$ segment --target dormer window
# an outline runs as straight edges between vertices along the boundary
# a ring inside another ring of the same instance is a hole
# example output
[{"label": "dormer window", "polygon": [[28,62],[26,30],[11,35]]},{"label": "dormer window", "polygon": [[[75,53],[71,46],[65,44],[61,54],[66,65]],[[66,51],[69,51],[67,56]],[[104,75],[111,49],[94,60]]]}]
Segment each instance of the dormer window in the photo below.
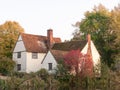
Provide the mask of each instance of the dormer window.
[{"label": "dormer window", "polygon": [[38,53],[32,53],[32,59],[37,59],[38,57]]},{"label": "dormer window", "polygon": [[21,58],[21,52],[17,52],[17,58]]}]

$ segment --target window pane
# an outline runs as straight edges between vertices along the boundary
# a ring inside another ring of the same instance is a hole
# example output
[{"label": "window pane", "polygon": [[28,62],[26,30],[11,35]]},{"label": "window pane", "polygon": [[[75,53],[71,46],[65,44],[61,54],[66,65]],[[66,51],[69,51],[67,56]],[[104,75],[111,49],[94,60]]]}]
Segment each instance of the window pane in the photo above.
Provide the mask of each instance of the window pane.
[{"label": "window pane", "polygon": [[52,63],[48,63],[48,69],[51,70],[52,70]]},{"label": "window pane", "polygon": [[38,53],[32,53],[32,57],[33,59],[37,59],[38,57]]},{"label": "window pane", "polygon": [[21,58],[21,52],[18,52],[17,54],[17,58]]},{"label": "window pane", "polygon": [[17,70],[20,71],[21,69],[21,64],[17,64]]}]

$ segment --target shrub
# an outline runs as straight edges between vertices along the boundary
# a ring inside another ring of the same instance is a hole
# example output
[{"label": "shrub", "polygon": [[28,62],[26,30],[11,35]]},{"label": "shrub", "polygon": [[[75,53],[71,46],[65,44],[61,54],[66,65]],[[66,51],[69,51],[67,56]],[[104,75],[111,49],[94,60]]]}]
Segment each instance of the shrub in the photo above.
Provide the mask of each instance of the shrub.
[{"label": "shrub", "polygon": [[2,58],[0,61],[0,73],[4,75],[8,75],[9,74],[14,70],[15,62],[14,61],[9,59],[10,58]]}]

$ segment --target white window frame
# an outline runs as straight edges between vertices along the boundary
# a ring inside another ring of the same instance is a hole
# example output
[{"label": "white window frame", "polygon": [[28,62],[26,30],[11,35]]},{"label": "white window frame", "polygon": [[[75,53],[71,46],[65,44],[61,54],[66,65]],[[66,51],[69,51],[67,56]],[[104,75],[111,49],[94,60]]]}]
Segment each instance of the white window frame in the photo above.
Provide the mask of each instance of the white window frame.
[{"label": "white window frame", "polygon": [[32,53],[32,59],[38,59],[38,53]]}]

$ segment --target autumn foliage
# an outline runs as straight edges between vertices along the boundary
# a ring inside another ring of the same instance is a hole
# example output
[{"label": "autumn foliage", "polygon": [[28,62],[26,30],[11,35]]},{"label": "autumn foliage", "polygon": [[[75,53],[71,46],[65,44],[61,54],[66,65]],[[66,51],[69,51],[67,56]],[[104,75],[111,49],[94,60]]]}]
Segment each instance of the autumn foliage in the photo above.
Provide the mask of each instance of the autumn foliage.
[{"label": "autumn foliage", "polygon": [[65,64],[69,69],[71,74],[82,77],[86,77],[89,76],[89,77],[93,76],[93,62],[91,56],[88,54],[83,54],[79,51],[81,50],[73,50],[71,51],[65,55],[64,60]]},{"label": "autumn foliage", "polygon": [[11,59],[12,59],[12,52],[15,45],[16,41],[17,40],[20,33],[24,32],[24,29],[19,25],[20,24],[14,21],[6,21],[4,24],[0,25],[0,58],[7,57]]}]

